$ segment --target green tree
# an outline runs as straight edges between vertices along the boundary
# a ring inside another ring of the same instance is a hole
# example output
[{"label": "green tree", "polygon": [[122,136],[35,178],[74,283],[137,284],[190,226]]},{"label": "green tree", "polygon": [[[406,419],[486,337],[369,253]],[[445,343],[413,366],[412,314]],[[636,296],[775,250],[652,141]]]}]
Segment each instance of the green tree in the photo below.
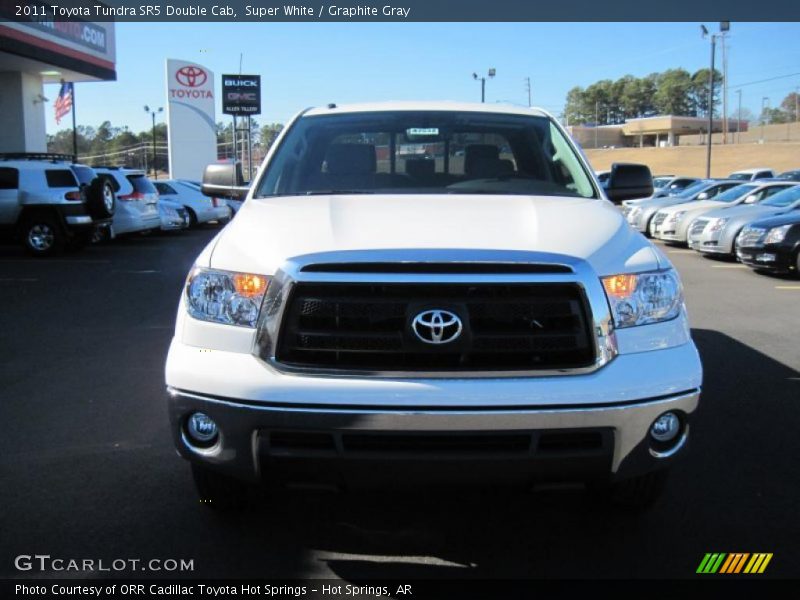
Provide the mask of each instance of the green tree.
[{"label": "green tree", "polygon": [[653,103],[656,110],[659,114],[692,115],[692,106],[690,95],[693,85],[691,75],[683,68],[666,70],[658,76],[655,93],[653,97]]},{"label": "green tree", "polygon": [[[710,69],[704,68],[699,70],[692,75],[692,83],[689,94],[690,106],[690,113],[694,116],[708,116],[709,79]],[[721,72],[715,69],[714,72],[714,91],[713,104],[715,113],[720,102],[721,94],[722,90],[723,76]]]}]

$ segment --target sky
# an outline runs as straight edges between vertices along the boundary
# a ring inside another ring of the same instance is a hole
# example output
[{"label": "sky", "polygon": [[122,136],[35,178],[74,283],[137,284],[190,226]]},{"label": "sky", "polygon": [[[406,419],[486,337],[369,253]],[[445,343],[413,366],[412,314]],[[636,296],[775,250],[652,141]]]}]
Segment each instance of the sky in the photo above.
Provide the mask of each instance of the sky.
[{"label": "sky", "polygon": [[[527,105],[526,76],[532,81],[532,104],[558,114],[563,108],[567,91],[575,85],[586,86],[602,79],[616,79],[629,73],[637,77],[679,66],[693,72],[710,64],[710,43],[702,37],[699,23],[325,23],[116,23],[117,81],[76,84],[77,123],[95,126],[106,120],[137,132],[150,127],[150,118],[142,106],[166,106],[164,59],[175,58],[198,62],[215,72],[217,91],[221,73],[237,73],[242,55],[242,73],[262,75],[262,113],[257,119],[261,124],[288,121],[298,110],[322,104],[388,100],[437,100],[480,101],[480,82],[473,80],[472,73],[485,74],[489,68],[496,68],[497,76],[486,83],[486,101]],[[800,84],[800,23],[732,23],[728,41],[729,115],[738,101],[734,89],[742,89],[742,105],[757,114],[766,95],[774,107]],[[47,130],[50,134],[65,127],[55,125],[52,103],[47,107]],[[57,86],[46,86],[45,95],[53,100],[58,94]],[[230,120],[217,105],[217,121]],[[709,30],[717,31],[718,23],[708,23]],[[721,65],[718,45],[717,66]]]}]

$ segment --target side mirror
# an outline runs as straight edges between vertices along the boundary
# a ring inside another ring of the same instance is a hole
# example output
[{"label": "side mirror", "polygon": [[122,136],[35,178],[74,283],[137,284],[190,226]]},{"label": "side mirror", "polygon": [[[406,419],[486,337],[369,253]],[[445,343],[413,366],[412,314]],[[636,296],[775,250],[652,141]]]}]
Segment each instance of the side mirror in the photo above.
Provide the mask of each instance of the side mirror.
[{"label": "side mirror", "polygon": [[744,200],[744,204],[752,204],[756,203],[758,198],[755,194],[752,194],[747,196]]},{"label": "side mirror", "polygon": [[654,190],[651,171],[646,165],[626,163],[613,163],[605,191],[607,196],[613,203],[618,204],[625,200],[632,199],[645,198],[653,195]]},{"label": "side mirror", "polygon": [[699,200],[706,200],[710,197],[709,196],[708,192],[703,192],[699,194],[696,199]]},{"label": "side mirror", "polygon": [[201,188],[202,193],[207,196],[214,197],[219,197],[237,200],[244,200],[249,190],[249,186],[244,181],[240,161],[231,163],[211,164],[206,167],[204,173]]}]

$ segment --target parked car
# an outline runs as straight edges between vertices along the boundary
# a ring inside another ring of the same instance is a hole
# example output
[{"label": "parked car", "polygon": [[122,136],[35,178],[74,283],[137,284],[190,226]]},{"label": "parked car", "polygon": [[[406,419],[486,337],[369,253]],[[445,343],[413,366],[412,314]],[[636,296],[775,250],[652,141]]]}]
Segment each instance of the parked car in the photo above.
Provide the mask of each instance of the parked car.
[{"label": "parked car", "polygon": [[190,223],[192,227],[202,223],[213,222],[225,223],[231,218],[231,211],[221,199],[205,197],[199,188],[189,181],[172,179],[173,180],[161,180],[153,182],[161,198],[176,202],[184,206],[189,215]]},{"label": "parked car", "polygon": [[160,229],[161,221],[158,209],[158,193],[143,171],[118,167],[95,167],[96,172],[111,184],[118,200],[118,206],[111,225],[111,237],[123,234],[139,232],[148,232]]},{"label": "parked car", "polygon": [[190,218],[187,209],[181,204],[167,199],[159,198],[158,203],[158,209],[161,223],[160,226],[161,231],[168,231],[185,229],[190,226]]},{"label": "parked car", "polygon": [[689,186],[683,191],[676,195],[656,198],[651,197],[623,203],[623,213],[631,226],[641,232],[649,235],[652,220],[658,210],[667,207],[698,200],[705,200],[712,198],[741,183],[736,181],[708,179],[703,179]]},{"label": "parked car", "polygon": [[776,177],[775,176],[773,169],[763,168],[756,168],[746,169],[734,172],[729,175],[727,179],[732,179],[740,181],[751,181],[759,179],[772,178]]},{"label": "parked car", "polygon": [[745,227],[737,238],[736,245],[736,255],[739,261],[760,272],[785,273],[793,272],[796,276],[800,276],[800,210],[795,210],[778,216],[756,221]]},{"label": "parked car", "polygon": [[[646,506],[660,494],[669,464],[685,452],[691,418],[699,402],[702,369],[688,326],[679,277],[665,254],[627,226],[613,202],[652,192],[651,171],[644,165],[615,164],[604,193],[577,146],[556,119],[536,109],[480,104],[405,102],[317,108],[302,112],[283,130],[272,153],[249,189],[230,163],[208,166],[202,187],[207,195],[246,198],[238,216],[198,255],[184,288],[166,366],[171,427],[178,452],[191,463],[199,495],[210,508],[239,507],[248,497],[248,483],[337,483],[399,484],[416,480],[529,483],[540,480],[588,482],[606,497],[627,506]],[[468,138],[464,159],[419,169],[391,162],[388,172],[378,172],[375,138],[403,141],[410,132],[438,144]],[[499,157],[503,145],[509,145],[514,161]]]},{"label": "parked car", "polygon": [[90,167],[73,163],[71,156],[45,153],[0,153],[0,236],[19,240],[30,254],[40,256],[56,254],[66,248],[79,248],[90,241],[96,229],[110,223],[116,208],[116,200],[113,191]]},{"label": "parked car", "polygon": [[787,171],[782,173],[777,176],[778,179],[789,180],[797,182],[800,182],[800,170],[793,170]]},{"label": "parked car", "polygon": [[691,185],[700,180],[698,178],[690,177],[668,176],[654,177],[654,184],[655,190],[653,196],[655,198],[669,196],[673,196],[679,194]]},{"label": "parked car", "polygon": [[654,237],[667,242],[676,243],[686,243],[690,224],[696,218],[716,208],[722,209],[740,205],[757,203],[796,184],[786,181],[772,181],[768,182],[755,182],[747,183],[733,187],[711,199],[694,201],[665,208],[659,210],[653,219],[650,233]]},{"label": "parked car", "polygon": [[688,238],[689,247],[706,254],[733,256],[735,251],[735,240],[745,226],[758,220],[787,213],[800,207],[800,186],[792,186],[757,204],[741,205],[730,209],[722,210],[716,209],[695,219],[689,229]]}]

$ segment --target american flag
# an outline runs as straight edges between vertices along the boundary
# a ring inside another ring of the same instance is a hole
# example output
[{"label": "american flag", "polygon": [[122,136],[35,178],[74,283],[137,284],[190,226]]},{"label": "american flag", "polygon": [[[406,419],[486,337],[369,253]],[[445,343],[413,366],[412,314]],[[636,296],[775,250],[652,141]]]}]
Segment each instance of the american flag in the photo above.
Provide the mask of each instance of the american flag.
[{"label": "american flag", "polygon": [[63,83],[54,105],[56,123],[59,124],[62,118],[69,113],[72,108],[73,102],[73,83],[69,82],[70,83]]}]

